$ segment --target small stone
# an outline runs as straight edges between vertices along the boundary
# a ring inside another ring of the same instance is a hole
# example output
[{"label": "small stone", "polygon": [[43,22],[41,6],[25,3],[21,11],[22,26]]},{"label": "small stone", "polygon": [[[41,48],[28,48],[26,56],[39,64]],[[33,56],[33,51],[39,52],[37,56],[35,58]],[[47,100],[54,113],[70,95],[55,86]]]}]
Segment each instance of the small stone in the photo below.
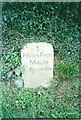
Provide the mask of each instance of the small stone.
[{"label": "small stone", "polygon": [[15,69],[15,73],[18,77],[20,74],[20,69],[18,68]]},{"label": "small stone", "polygon": [[23,81],[19,79],[20,80],[15,80],[14,83],[17,88],[19,88],[23,87]]},{"label": "small stone", "polygon": [[10,78],[12,76],[13,72],[14,71],[10,71],[8,74],[8,78]]}]

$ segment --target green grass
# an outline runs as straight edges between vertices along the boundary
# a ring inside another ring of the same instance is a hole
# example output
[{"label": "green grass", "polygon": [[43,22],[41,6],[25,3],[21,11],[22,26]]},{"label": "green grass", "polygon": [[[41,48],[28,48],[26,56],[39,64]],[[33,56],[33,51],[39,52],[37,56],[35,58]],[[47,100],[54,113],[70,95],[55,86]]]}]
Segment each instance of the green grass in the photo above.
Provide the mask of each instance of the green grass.
[{"label": "green grass", "polygon": [[65,77],[66,80],[68,80],[66,78],[72,78],[77,76],[78,78],[79,74],[79,69],[76,63],[71,60],[69,60],[65,62],[61,62],[57,67],[58,71],[60,75]]},{"label": "green grass", "polygon": [[[69,86],[69,83],[68,86],[70,90],[71,91],[65,90],[65,95],[59,92],[62,92],[60,88],[59,90],[59,86],[57,87],[58,89],[58,93],[56,93],[56,88],[53,86],[47,89],[43,88],[39,88],[38,90],[26,89],[25,88],[19,89],[12,89],[6,88],[6,89],[3,93],[2,109],[3,111],[4,118],[38,118],[36,117],[41,118],[39,117],[46,118],[79,118],[79,109],[76,102],[80,98],[77,98],[78,94],[77,91],[78,93],[77,89],[73,89],[75,90],[75,93],[71,92],[74,91]],[[75,101],[72,100],[74,99]]]},{"label": "green grass", "polygon": [[[78,3],[16,3],[6,3],[6,2],[2,4],[2,16],[3,22],[2,20],[3,28],[2,33],[4,37],[2,42],[1,43],[3,47],[2,55],[1,60],[3,61],[2,70],[2,79],[0,87],[1,98],[0,100],[1,112],[0,117],[5,118],[78,118],[80,117],[79,102],[79,74],[78,65],[79,61],[78,48],[79,43],[80,45],[79,38],[80,34],[78,30],[81,19],[81,5]],[[20,52],[23,46],[24,45],[30,42],[41,42],[39,41],[46,42],[52,44],[52,45],[54,49],[55,62],[54,67],[54,77],[49,88],[45,89],[46,88],[39,88],[34,90],[30,89],[20,88],[16,88],[13,84],[14,80],[21,76],[22,75],[18,76],[15,74],[15,69],[18,68],[22,69],[21,66],[21,59]]]}]

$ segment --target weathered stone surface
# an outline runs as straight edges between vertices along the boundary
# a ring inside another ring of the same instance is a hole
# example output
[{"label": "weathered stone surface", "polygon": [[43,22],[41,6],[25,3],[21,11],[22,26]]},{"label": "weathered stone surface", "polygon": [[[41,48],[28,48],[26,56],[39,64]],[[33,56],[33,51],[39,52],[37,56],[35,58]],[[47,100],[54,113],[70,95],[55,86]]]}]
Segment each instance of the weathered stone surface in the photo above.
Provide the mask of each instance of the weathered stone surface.
[{"label": "weathered stone surface", "polygon": [[53,77],[53,62],[54,58],[53,58],[54,56],[53,49],[52,45],[44,42],[40,42],[38,43],[29,43],[25,46],[24,47],[21,51],[21,57],[22,65],[23,65],[25,70],[24,70],[22,75],[24,82],[24,87],[29,88],[35,88],[40,86],[47,87],[50,85],[50,82]]}]

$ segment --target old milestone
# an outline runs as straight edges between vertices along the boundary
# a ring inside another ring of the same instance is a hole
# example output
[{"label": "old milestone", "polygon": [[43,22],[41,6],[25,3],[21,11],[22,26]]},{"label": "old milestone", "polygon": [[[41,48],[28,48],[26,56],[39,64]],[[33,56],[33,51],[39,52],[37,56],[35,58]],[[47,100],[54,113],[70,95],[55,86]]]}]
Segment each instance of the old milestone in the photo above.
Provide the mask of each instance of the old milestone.
[{"label": "old milestone", "polygon": [[23,49],[21,51],[21,59],[22,65],[24,69],[22,75],[22,77],[24,81],[24,87],[29,88],[36,88],[41,86],[43,87],[47,87],[49,86],[51,81],[53,77],[53,66],[54,54],[52,45],[48,43],[43,42],[39,42],[37,43],[29,43],[23,47]]}]

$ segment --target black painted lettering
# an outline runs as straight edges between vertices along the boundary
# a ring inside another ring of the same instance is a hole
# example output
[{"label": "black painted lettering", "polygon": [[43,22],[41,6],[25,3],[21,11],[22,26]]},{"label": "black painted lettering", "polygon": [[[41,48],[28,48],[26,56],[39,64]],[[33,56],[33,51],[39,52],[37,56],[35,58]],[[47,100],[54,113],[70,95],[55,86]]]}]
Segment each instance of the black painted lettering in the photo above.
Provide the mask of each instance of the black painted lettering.
[{"label": "black painted lettering", "polygon": [[34,61],[30,60],[30,64],[36,64],[36,60],[32,60]]}]

